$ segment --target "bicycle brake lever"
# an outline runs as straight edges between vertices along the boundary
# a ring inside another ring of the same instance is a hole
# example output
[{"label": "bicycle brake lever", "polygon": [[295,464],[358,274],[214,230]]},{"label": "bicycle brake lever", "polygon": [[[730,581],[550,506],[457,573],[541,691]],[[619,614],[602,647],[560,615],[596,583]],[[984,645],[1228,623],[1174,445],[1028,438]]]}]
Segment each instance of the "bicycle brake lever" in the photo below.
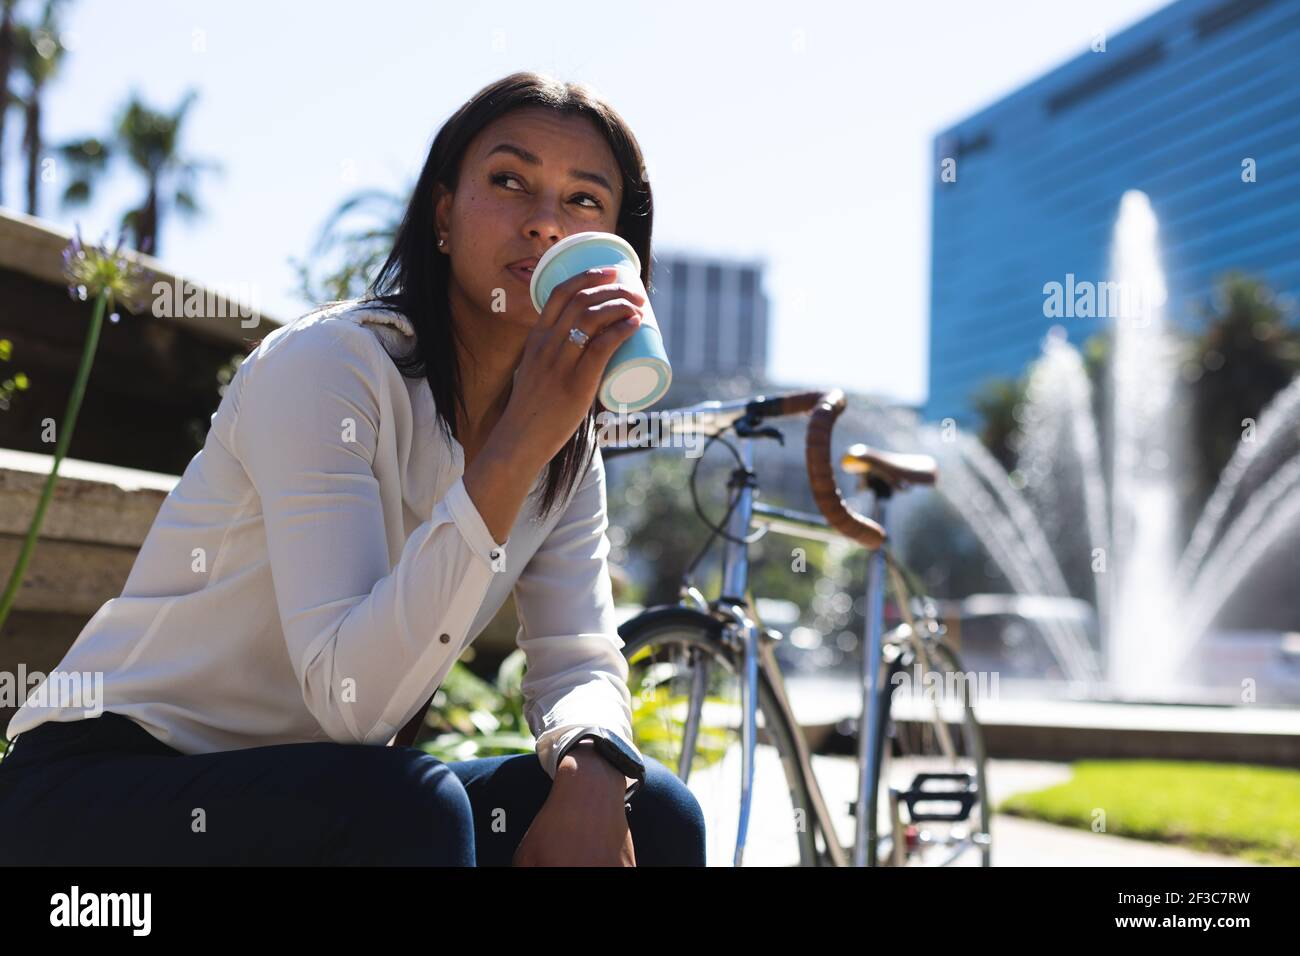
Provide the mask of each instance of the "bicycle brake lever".
[{"label": "bicycle brake lever", "polygon": [[733,427],[739,436],[748,438],[759,437],[771,437],[776,439],[784,447],[784,437],[782,432],[774,426],[755,427],[751,419],[743,418],[737,421]]}]

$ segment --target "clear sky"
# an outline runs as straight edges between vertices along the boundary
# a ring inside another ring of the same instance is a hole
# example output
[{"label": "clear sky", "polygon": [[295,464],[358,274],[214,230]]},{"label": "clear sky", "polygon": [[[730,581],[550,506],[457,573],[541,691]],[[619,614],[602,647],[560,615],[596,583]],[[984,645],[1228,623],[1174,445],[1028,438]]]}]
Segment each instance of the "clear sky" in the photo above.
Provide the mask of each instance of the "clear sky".
[{"label": "clear sky", "polygon": [[[255,305],[284,322],[304,312],[288,257],[304,258],[326,214],[345,196],[368,186],[398,191],[413,180],[442,121],[481,86],[516,69],[532,69],[593,85],[627,118],[643,147],[656,194],[656,248],[765,259],[773,307],[769,367],[777,382],[834,385],[918,404],[926,395],[931,143],[935,133],[1082,51],[1099,31],[1111,35],[1166,4],[1160,0],[920,0],[905,2],[773,2],[472,3],[395,0],[280,2],[240,0],[71,0],[64,19],[71,51],[45,99],[47,143],[106,132],[133,87],[155,107],[171,109],[189,87],[200,91],[183,135],[184,152],[222,163],[225,173],[202,180],[199,197],[207,213],[191,225],[174,218],[163,226],[160,253],[170,268],[193,280],[251,288]],[[45,187],[40,215],[70,230],[75,217],[89,239],[112,227],[140,188],[130,173],[119,173],[88,209],[61,211],[57,183]],[[19,113],[13,112],[6,137],[5,204],[23,209]]]}]

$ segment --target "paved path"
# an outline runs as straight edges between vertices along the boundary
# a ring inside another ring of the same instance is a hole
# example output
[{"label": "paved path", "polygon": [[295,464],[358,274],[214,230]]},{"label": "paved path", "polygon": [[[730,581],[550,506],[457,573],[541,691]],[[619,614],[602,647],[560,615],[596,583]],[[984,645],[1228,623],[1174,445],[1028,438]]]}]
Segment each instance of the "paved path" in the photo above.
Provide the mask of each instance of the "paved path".
[{"label": "paved path", "polygon": [[[999,814],[993,816],[993,866],[1085,866],[1108,867],[1162,866],[1250,866],[1255,864],[1239,859]],[[790,801],[773,750],[761,747],[756,766],[756,791],[745,858],[746,865],[788,866],[797,864],[798,852],[789,827]],[[848,813],[848,803],[854,798],[857,784],[856,762],[850,757],[816,755],[813,759],[814,769],[841,840],[847,847],[853,839],[855,818]],[[1043,788],[1070,779],[1070,764],[1032,761],[992,760],[989,764],[989,790],[995,804],[1013,793]],[[709,865],[729,865],[736,832],[736,814],[719,811],[710,817]],[[706,810],[729,802],[721,796],[711,803],[708,779],[697,778],[691,783]],[[739,780],[738,767],[725,770]]]},{"label": "paved path", "polygon": [[[999,814],[993,818],[993,866],[1249,866],[1257,864],[1234,858]],[[746,859],[787,866],[798,861],[797,848],[785,834],[790,800],[779,793],[782,782],[777,765],[766,767],[768,794],[754,809],[753,835]],[[856,685],[840,676],[802,675],[786,679],[796,717],[803,724],[829,723],[857,710]],[[1070,779],[1071,770],[1068,762],[1020,760],[989,760],[988,769],[990,794],[995,805],[1012,794],[1041,789]],[[857,768],[853,757],[817,756],[813,758],[814,769],[843,844],[852,844],[855,819],[848,812],[848,804],[857,794]],[[1075,709],[1091,720],[1132,718],[1154,723],[1169,710],[1094,705]],[[1273,711],[1266,714],[1239,714],[1237,720],[1277,720]],[[1017,706],[1050,711],[1054,705],[1049,703],[1013,702]],[[734,849],[734,822],[728,820],[726,838]],[[1286,717],[1292,730],[1300,715],[1289,712]],[[760,758],[755,777],[764,773],[764,763]],[[1211,716],[1223,721],[1222,709]],[[1067,707],[1057,707],[1056,711],[1075,713]],[[727,858],[720,848],[716,856]],[[719,833],[718,847],[725,842]],[[1211,719],[1199,714],[1197,720]]]},{"label": "paved path", "polygon": [[1231,867],[1256,865],[1249,861],[1105,834],[1096,834],[1086,830],[1068,828],[1031,820],[999,814],[994,817],[993,866],[1139,867],[1146,866],[1190,867]]},{"label": "paved path", "polygon": [[[1253,866],[1250,861],[1076,828],[1065,827],[1005,814],[995,814],[993,824],[997,834],[994,840],[993,866]],[[989,786],[995,804],[1015,793],[1040,789],[1071,778],[1070,764],[1033,761],[992,760],[988,764]]]}]

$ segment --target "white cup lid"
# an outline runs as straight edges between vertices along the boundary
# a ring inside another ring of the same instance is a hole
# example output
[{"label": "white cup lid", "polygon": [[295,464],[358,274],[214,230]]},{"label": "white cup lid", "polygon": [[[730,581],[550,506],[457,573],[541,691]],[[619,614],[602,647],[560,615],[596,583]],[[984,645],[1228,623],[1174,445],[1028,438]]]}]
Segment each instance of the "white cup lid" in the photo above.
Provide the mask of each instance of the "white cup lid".
[{"label": "white cup lid", "polygon": [[579,244],[598,239],[609,244],[618,246],[634,264],[637,275],[641,274],[641,264],[638,254],[629,242],[617,234],[598,231],[588,231],[569,235],[546,251],[534,268],[530,286],[530,293],[535,309],[540,313],[542,309],[537,292],[538,279],[552,260],[565,250]]}]

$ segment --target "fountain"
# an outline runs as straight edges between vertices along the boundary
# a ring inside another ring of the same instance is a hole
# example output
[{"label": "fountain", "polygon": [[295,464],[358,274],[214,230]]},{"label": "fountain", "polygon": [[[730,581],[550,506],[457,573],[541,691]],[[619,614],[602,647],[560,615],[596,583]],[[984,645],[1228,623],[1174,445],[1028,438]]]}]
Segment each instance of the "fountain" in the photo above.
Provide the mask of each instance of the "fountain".
[{"label": "fountain", "polygon": [[[1096,641],[1079,621],[1049,613],[1032,621],[1067,680],[1084,685],[1088,697],[1132,701],[1171,702],[1187,699],[1191,655],[1211,631],[1214,619],[1255,568],[1300,522],[1300,378],[1275,397],[1237,448],[1189,536],[1180,528],[1177,477],[1186,466],[1188,442],[1180,411],[1174,337],[1166,324],[1166,289],[1159,259],[1157,219],[1145,194],[1129,191],[1121,200],[1112,247],[1110,292],[1119,291],[1120,306],[1111,315],[1113,340],[1106,400],[1098,410],[1083,359],[1058,327],[1049,332],[1028,377],[1016,466],[1009,474],[974,436],[933,425],[909,434],[897,429],[887,436],[899,448],[921,446],[940,461],[940,491],[967,521],[1015,592],[1063,603],[1084,599],[1095,609]],[[1102,437],[1109,439],[1109,456],[1104,455]]]},{"label": "fountain", "polygon": [[1176,370],[1173,341],[1164,321],[1167,296],[1159,259],[1157,222],[1146,195],[1132,190],[1122,197],[1112,253],[1112,272],[1121,292],[1121,307],[1114,317],[1109,416],[1113,448],[1110,488],[1111,549],[1107,557],[1111,615],[1104,631],[1107,674],[1113,692],[1128,697],[1170,695],[1182,629],[1174,617],[1173,581],[1178,539],[1178,501],[1172,474],[1183,450],[1174,409],[1176,398]]}]

